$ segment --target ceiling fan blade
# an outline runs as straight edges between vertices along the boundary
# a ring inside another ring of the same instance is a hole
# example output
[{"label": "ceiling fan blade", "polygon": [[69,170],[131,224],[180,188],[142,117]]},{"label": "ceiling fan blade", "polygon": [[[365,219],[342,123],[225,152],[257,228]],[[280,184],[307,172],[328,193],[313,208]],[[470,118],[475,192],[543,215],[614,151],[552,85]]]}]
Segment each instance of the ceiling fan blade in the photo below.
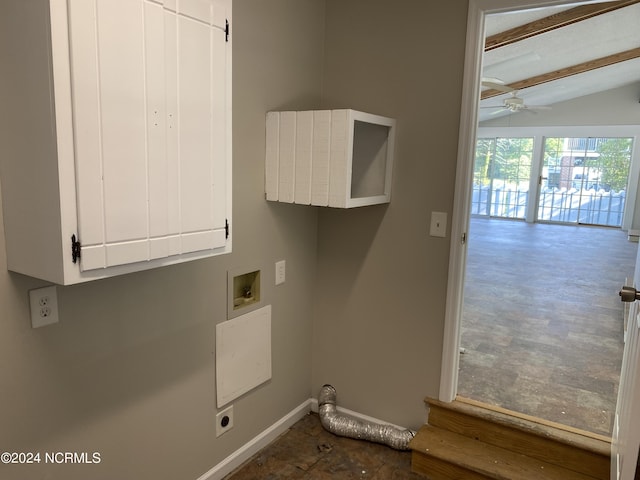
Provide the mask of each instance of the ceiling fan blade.
[{"label": "ceiling fan blade", "polygon": [[504,85],[505,83],[502,79],[495,77],[482,77],[481,80],[484,84],[484,82],[488,82],[497,84]]},{"label": "ceiling fan blade", "polygon": [[505,85],[488,81],[482,81],[482,86],[500,91],[506,93],[511,93],[517,91],[507,85]]},{"label": "ceiling fan blade", "polygon": [[534,110],[551,110],[552,108],[551,106],[545,105],[525,105],[524,107],[525,109]]}]

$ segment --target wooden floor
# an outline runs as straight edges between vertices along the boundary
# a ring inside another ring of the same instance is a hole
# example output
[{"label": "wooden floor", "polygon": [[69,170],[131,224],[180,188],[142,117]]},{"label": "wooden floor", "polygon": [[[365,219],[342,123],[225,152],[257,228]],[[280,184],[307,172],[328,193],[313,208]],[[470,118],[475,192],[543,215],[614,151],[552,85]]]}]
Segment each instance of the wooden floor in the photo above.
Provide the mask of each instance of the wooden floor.
[{"label": "wooden floor", "polygon": [[470,229],[461,341],[465,353],[461,354],[458,395],[603,435],[610,435],[615,407],[623,347],[623,306],[617,294],[626,278],[633,275],[637,243],[629,242],[624,232],[611,228],[541,224],[495,219],[473,218]]}]

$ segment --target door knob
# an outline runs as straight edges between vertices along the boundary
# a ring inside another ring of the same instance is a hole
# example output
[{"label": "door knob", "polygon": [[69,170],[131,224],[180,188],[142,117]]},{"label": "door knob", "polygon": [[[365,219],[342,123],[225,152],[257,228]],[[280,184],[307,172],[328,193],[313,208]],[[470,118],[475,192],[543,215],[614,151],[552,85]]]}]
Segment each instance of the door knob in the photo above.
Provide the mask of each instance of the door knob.
[{"label": "door knob", "polygon": [[634,288],[629,286],[623,286],[619,293],[622,302],[633,302],[636,300],[640,300],[640,292]]}]

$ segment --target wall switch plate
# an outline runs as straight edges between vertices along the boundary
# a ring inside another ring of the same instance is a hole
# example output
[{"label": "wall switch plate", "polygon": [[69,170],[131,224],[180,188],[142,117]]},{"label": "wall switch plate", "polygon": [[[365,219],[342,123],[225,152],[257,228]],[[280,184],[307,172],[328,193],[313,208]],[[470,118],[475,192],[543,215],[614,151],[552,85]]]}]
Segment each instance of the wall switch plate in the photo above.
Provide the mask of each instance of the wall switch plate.
[{"label": "wall switch plate", "polygon": [[441,237],[446,237],[447,219],[447,212],[432,212],[431,215],[430,232],[430,236]]},{"label": "wall switch plate", "polygon": [[275,263],[275,285],[279,285],[285,282],[286,274],[286,264],[285,260],[282,260]]},{"label": "wall switch plate", "polygon": [[216,438],[225,433],[233,427],[233,404],[216,415]]},{"label": "wall switch plate", "polygon": [[29,293],[30,308],[32,328],[37,328],[59,322],[58,309],[57,292],[56,285],[42,288],[30,290]]}]

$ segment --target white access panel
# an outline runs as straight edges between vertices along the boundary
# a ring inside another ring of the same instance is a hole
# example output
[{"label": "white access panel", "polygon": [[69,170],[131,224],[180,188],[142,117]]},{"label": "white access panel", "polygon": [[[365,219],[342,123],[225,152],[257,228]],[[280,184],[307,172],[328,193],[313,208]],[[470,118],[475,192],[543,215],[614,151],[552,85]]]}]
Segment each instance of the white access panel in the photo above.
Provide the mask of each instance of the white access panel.
[{"label": "white access panel", "polygon": [[246,314],[221,323],[216,326],[216,364],[217,406],[221,407],[263,383],[271,378],[271,304]]}]

